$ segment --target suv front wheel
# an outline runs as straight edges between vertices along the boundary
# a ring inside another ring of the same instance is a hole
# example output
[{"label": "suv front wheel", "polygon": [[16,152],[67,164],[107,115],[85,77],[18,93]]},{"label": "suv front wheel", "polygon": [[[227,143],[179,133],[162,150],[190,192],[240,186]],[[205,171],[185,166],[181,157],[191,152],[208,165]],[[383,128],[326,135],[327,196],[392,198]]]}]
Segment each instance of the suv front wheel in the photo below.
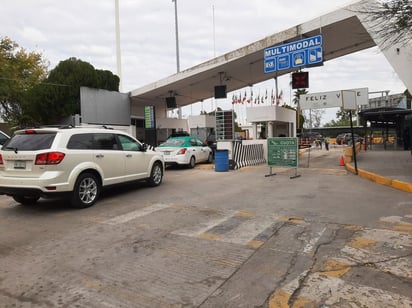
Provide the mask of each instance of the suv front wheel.
[{"label": "suv front wheel", "polygon": [[157,186],[161,184],[163,176],[163,169],[161,163],[157,162],[156,161],[153,165],[151,172],[150,177],[147,181],[147,183],[151,186]]},{"label": "suv front wheel", "polygon": [[97,200],[100,194],[101,189],[101,185],[97,177],[92,173],[86,173],[80,174],[76,181],[72,194],[71,199],[71,206],[75,208],[86,208],[92,206]]}]

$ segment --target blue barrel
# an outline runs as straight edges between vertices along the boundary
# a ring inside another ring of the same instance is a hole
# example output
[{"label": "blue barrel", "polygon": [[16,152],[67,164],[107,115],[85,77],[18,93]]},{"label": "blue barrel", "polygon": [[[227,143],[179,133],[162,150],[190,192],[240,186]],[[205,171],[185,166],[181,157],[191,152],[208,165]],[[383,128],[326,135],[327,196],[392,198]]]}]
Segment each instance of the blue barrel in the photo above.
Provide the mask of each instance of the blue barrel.
[{"label": "blue barrel", "polygon": [[229,170],[229,159],[228,150],[216,150],[215,153],[215,171],[218,172],[224,172]]}]

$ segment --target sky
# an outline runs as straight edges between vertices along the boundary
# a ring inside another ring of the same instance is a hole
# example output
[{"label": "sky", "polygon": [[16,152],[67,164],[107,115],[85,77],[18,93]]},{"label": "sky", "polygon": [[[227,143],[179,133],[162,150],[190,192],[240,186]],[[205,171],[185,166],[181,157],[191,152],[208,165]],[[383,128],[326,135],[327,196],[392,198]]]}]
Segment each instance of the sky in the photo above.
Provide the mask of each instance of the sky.
[{"label": "sky", "polygon": [[[53,69],[58,63],[72,57],[88,62],[97,69],[108,70],[117,75],[115,21],[115,0],[1,0],[0,15],[0,36],[7,36],[28,51],[40,52],[49,64],[49,70]],[[297,1],[283,0],[177,0],[180,71],[182,71],[239,48],[347,5],[354,1],[344,0],[301,0]],[[122,92],[128,92],[172,75],[177,71],[176,54],[175,2],[170,0],[119,0],[120,40],[122,70],[121,74]],[[380,51],[376,47],[326,62],[322,67],[310,68],[310,93],[314,93],[366,87],[371,91],[390,90],[390,94],[402,93],[406,88]],[[183,117],[199,114],[201,110],[209,112],[218,107],[230,110],[233,95],[244,95],[245,89],[228,93],[228,102],[215,102],[213,98],[182,109]],[[279,78],[279,91],[283,91],[283,102],[292,105],[293,93],[289,86],[290,76],[286,75]],[[273,80],[253,85],[253,93],[271,92],[274,87]],[[326,110],[322,123],[327,122],[334,118],[336,110]],[[245,117],[244,110],[235,110],[241,117]]]}]

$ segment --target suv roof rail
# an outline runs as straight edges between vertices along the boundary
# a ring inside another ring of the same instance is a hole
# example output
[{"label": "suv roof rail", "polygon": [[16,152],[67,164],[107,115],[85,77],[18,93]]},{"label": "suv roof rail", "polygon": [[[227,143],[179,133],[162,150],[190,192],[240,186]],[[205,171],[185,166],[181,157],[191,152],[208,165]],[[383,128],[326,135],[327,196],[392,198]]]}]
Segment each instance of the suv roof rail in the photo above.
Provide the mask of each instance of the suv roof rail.
[{"label": "suv roof rail", "polygon": [[97,125],[85,125],[75,126],[75,128],[101,128],[113,130],[115,128],[102,124],[103,125],[99,125],[95,124]]}]

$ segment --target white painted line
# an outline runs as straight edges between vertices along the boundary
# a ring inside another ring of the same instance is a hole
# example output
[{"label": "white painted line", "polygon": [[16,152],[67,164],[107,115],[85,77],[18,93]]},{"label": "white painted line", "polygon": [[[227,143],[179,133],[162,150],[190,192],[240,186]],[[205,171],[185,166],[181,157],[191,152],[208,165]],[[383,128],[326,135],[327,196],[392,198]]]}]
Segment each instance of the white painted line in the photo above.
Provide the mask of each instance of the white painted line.
[{"label": "white painted line", "polygon": [[326,230],[326,227],[319,232],[318,232],[317,236],[311,239],[310,240],[308,244],[304,247],[303,252],[307,254],[309,254],[313,249],[315,245],[319,240],[323,234]]},{"label": "white painted line", "polygon": [[380,220],[380,221],[392,223],[401,223],[403,218],[402,216],[389,216],[385,217],[381,217]]},{"label": "white painted line", "polygon": [[144,208],[121,215],[115,217],[107,220],[102,223],[113,225],[125,223],[134,219],[145,216],[157,211],[170,207],[170,205],[158,203]]},{"label": "white painted line", "polygon": [[252,240],[275,222],[275,219],[270,217],[252,217],[247,220],[243,222],[236,228],[227,233],[223,234],[220,240],[221,241],[225,242],[245,245]]},{"label": "white painted line", "polygon": [[236,215],[237,211],[225,211],[220,213],[223,216],[220,216],[211,220],[207,221],[191,227],[185,228],[172,232],[173,234],[178,235],[193,237],[195,237],[226,221]]}]

